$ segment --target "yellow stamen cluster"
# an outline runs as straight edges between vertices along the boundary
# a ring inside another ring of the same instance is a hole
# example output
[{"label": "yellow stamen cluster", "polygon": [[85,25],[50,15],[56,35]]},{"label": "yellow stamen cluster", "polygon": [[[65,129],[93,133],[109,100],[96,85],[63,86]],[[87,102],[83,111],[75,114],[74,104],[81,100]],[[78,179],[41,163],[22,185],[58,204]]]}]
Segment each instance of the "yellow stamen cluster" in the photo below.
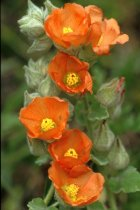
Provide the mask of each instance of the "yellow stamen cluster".
[{"label": "yellow stamen cluster", "polygon": [[66,157],[72,157],[77,159],[78,158],[78,154],[76,152],[73,148],[69,148],[71,149],[68,149],[66,153],[63,155]]},{"label": "yellow stamen cluster", "polygon": [[80,82],[80,78],[79,75],[73,72],[71,73],[67,73],[64,79],[64,81],[67,86],[72,88],[78,86]]},{"label": "yellow stamen cluster", "polygon": [[76,201],[77,200],[77,196],[79,188],[78,186],[74,184],[69,184],[71,185],[64,185],[62,188],[63,190],[68,196],[72,201]]},{"label": "yellow stamen cluster", "polygon": [[103,36],[102,34],[98,42],[97,46],[100,46],[103,40]]},{"label": "yellow stamen cluster", "polygon": [[63,27],[63,34],[65,34],[73,32],[73,30],[69,27]]},{"label": "yellow stamen cluster", "polygon": [[44,133],[45,132],[52,129],[56,127],[56,124],[55,123],[52,119],[46,118],[42,120],[41,125],[41,129]]}]

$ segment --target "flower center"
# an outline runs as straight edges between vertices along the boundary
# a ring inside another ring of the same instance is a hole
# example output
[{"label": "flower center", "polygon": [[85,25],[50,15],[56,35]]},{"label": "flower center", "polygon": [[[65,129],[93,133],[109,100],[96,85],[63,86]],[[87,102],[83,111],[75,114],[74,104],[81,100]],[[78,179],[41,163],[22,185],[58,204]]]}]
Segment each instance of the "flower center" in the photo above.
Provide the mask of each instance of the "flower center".
[{"label": "flower center", "polygon": [[102,34],[98,42],[97,46],[100,46],[103,40],[103,36]]},{"label": "flower center", "polygon": [[77,159],[78,158],[78,154],[76,152],[73,148],[69,148],[71,149],[68,149],[66,153],[63,155],[66,157],[72,157]]},{"label": "flower center", "polygon": [[41,125],[41,129],[44,133],[45,132],[52,129],[56,127],[56,124],[55,123],[52,119],[46,118],[42,120]]},{"label": "flower center", "polygon": [[64,185],[62,188],[63,190],[68,196],[72,201],[76,201],[77,199],[77,195],[79,188],[78,186],[74,184],[69,184],[71,185]]},{"label": "flower center", "polygon": [[80,81],[80,79],[79,75],[73,72],[71,73],[67,73],[64,78],[64,83],[69,87],[75,87],[79,85]]},{"label": "flower center", "polygon": [[73,32],[73,30],[69,27],[63,27],[63,34],[65,34]]}]

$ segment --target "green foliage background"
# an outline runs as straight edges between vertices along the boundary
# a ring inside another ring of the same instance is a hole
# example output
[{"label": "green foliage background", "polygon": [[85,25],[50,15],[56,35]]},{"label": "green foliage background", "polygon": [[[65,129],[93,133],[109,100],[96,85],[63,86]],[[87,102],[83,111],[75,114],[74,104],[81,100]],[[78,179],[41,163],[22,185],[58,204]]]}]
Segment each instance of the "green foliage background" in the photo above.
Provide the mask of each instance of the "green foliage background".
[{"label": "green foliage background", "polygon": [[[26,141],[25,131],[19,122],[18,117],[18,113],[23,104],[23,93],[26,88],[24,77],[23,65],[27,64],[27,60],[31,55],[27,54],[28,42],[26,38],[18,30],[17,20],[22,17],[27,9],[27,1],[23,0],[17,1],[19,0],[2,0],[2,32],[1,36],[2,42],[2,111],[2,150],[1,154],[2,160],[1,164],[2,168],[1,182],[2,186],[2,210],[22,210],[27,209],[26,205],[32,198],[42,196],[48,166],[40,168],[34,164],[36,158],[30,155]],[[100,62],[96,63],[94,67],[96,73],[95,80],[100,81],[104,77],[108,79],[117,76],[125,76],[126,80],[126,94],[125,101],[123,105],[122,114],[111,126],[115,133],[120,135],[131,157],[131,164],[140,170],[140,155],[139,151],[140,145],[140,45],[139,41],[140,33],[140,27],[139,23],[140,15],[140,0],[77,0],[73,1],[57,0],[52,0],[52,3],[58,6],[62,6],[66,2],[75,2],[83,5],[96,4],[102,8],[106,17],[110,18],[112,17],[116,18],[121,26],[122,31],[130,35],[130,42],[123,46],[117,46],[114,48],[109,56],[103,56],[100,58]],[[118,203],[121,203],[122,210],[137,210],[140,208],[139,193],[135,193],[127,195],[120,193]],[[41,6],[43,1],[34,0],[34,3]],[[32,55],[33,59],[37,55]]]}]

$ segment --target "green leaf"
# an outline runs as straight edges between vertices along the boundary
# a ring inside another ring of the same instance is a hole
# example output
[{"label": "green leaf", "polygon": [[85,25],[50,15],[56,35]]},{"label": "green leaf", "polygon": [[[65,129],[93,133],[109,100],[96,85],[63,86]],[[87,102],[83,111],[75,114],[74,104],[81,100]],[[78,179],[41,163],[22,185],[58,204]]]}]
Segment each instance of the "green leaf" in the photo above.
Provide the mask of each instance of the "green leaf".
[{"label": "green leaf", "polygon": [[75,106],[75,117],[77,121],[80,126],[85,126],[86,124],[86,116],[85,118],[86,114],[85,107],[84,108],[84,103],[82,101],[78,100]]},{"label": "green leaf", "polygon": [[50,161],[50,157],[49,154],[44,154],[46,155],[43,155],[38,158],[37,159],[35,162],[36,164],[40,166],[45,164],[49,162]]},{"label": "green leaf", "polygon": [[87,210],[105,210],[105,209],[102,204],[103,203],[98,202],[96,202],[92,204],[88,206],[87,205]]},{"label": "green leaf", "polygon": [[34,198],[34,199],[27,204],[27,205],[29,208],[29,210],[59,210],[57,208],[52,206],[48,207],[47,207],[42,198]]},{"label": "green leaf", "polygon": [[90,96],[88,98],[89,103],[90,101],[91,103],[91,107],[90,111],[88,115],[88,119],[92,122],[96,121],[97,120],[104,120],[108,118],[109,118],[109,114],[107,110],[104,106],[100,106],[102,105],[98,102],[97,101],[95,98],[96,97]]},{"label": "green leaf", "polygon": [[58,210],[58,208],[51,206],[49,208],[48,206],[46,210]]},{"label": "green leaf", "polygon": [[140,174],[137,170],[137,169],[132,166],[129,166],[128,168],[121,172],[120,172],[118,176],[114,177],[111,178],[109,182],[110,188],[113,192],[118,193],[122,191],[126,193],[130,193],[140,191]]},{"label": "green leaf", "polygon": [[137,193],[131,193],[127,195],[127,202],[123,204],[125,205],[122,206],[122,209],[127,210],[139,210],[140,206],[140,198],[139,200],[140,196],[140,192],[135,192]]},{"label": "green leaf", "polygon": [[106,108],[105,108],[101,106],[99,106],[97,110],[96,108],[96,112],[94,111],[91,113],[89,113],[88,118],[90,121],[101,120],[103,120],[109,118],[109,114]]}]

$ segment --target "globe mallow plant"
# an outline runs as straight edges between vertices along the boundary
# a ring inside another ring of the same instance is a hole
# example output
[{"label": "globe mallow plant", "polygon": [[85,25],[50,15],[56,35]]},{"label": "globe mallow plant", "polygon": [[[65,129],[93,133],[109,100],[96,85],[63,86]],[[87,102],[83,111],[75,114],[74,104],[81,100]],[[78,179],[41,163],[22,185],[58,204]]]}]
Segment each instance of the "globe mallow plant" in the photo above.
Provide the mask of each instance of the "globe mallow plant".
[{"label": "globe mallow plant", "polygon": [[[31,43],[31,45],[28,50],[29,53],[36,53],[36,60],[31,58],[25,68],[25,78],[28,89],[24,94],[24,107],[20,108],[19,119],[25,128],[25,132],[30,150],[33,155],[38,156],[36,163],[40,165],[46,164],[49,168],[46,172],[46,180],[50,179],[51,183],[50,188],[45,191],[46,195],[41,198],[34,198],[28,204],[29,210],[42,209],[54,210],[61,209],[87,209],[115,210],[119,209],[116,198],[118,193],[122,191],[126,193],[140,191],[140,176],[136,169],[129,165],[129,156],[120,138],[111,129],[109,123],[114,120],[116,114],[116,110],[122,106],[125,92],[125,77],[113,78],[108,81],[103,81],[97,89],[96,83],[98,79],[94,72],[94,64],[102,55],[106,56],[110,54],[117,43],[122,45],[129,41],[129,36],[121,32],[118,22],[113,18],[107,19],[101,8],[95,5],[89,5],[85,7],[75,3],[65,3],[62,8],[57,8],[48,0],[44,1],[44,6],[40,8],[29,0],[27,13],[18,22],[20,31],[26,35]],[[131,176],[135,177],[133,186],[131,182]],[[130,184],[129,189],[125,183]],[[124,178],[126,182],[121,182]]]}]

